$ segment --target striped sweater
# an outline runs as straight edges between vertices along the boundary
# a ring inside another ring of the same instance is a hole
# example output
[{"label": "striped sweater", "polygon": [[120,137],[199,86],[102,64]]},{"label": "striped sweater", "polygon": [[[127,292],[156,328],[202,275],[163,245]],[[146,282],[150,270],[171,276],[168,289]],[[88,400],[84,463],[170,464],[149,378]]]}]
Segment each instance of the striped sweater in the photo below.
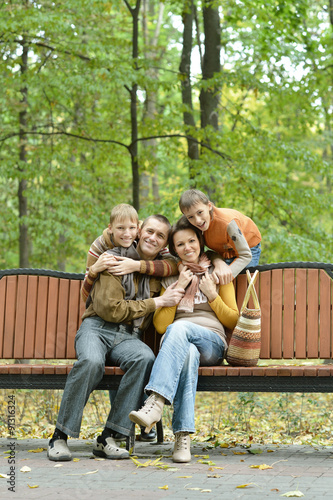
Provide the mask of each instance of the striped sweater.
[{"label": "striped sweater", "polygon": [[[109,249],[115,248],[111,240],[108,228],[106,228],[101,236],[98,237],[91,245],[87,255],[85,278],[81,288],[81,298],[85,303],[92,288],[93,284],[97,277],[97,274],[93,273],[88,269],[98,260],[99,256]],[[151,261],[140,260],[140,273],[158,277],[166,277],[178,274],[177,262],[169,253],[167,249],[165,249],[160,253],[164,258]]]}]

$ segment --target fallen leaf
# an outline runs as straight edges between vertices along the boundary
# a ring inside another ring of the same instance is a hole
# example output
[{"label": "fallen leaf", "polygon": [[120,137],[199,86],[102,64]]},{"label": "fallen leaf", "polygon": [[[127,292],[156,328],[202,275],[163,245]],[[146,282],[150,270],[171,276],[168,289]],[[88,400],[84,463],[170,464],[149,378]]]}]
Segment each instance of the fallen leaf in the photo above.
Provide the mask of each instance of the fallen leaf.
[{"label": "fallen leaf", "polygon": [[195,458],[200,458],[200,457],[205,459],[209,459],[209,455],[194,455]]},{"label": "fallen leaf", "polygon": [[273,467],[266,464],[262,464],[260,465],[252,465],[248,467],[253,468],[257,468],[261,470],[272,469]]},{"label": "fallen leaf", "polygon": [[221,443],[220,446],[222,448],[229,448],[229,445],[226,443]]},{"label": "fallen leaf", "polygon": [[54,465],[54,467],[61,467],[64,465],[62,464],[58,464]]},{"label": "fallen leaf", "polygon": [[166,490],[168,490],[168,485],[164,485],[166,486],[159,487],[159,489]]},{"label": "fallen leaf", "polygon": [[209,493],[212,491],[209,489],[203,489],[202,488],[201,493]]},{"label": "fallen leaf", "polygon": [[19,470],[22,472],[30,472],[31,470],[31,468],[26,466],[23,467]]},{"label": "fallen leaf", "polygon": [[196,462],[209,465],[214,466],[215,464],[215,463],[211,461],[204,460],[200,459],[202,460],[199,460]]},{"label": "fallen leaf", "polygon": [[28,452],[35,453],[39,453],[47,450],[45,449],[47,448],[38,448],[36,449],[28,450]]},{"label": "fallen leaf", "polygon": [[192,476],[177,476],[177,478],[192,478]]},{"label": "fallen leaf", "polygon": [[248,483],[241,485],[235,487],[238,488],[245,488],[251,485],[253,485],[256,483]]},{"label": "fallen leaf", "polygon": [[259,449],[250,449],[249,448],[248,453],[253,454],[259,454],[263,453],[263,450]]},{"label": "fallen leaf", "polygon": [[28,483],[28,487],[32,489],[37,488],[40,486],[38,485],[29,485]]},{"label": "fallen leaf", "polygon": [[0,478],[4,478],[7,479],[11,476],[9,476],[5,474],[1,474],[0,472]]},{"label": "fallen leaf", "polygon": [[73,462],[77,462],[81,460],[79,458],[75,458],[74,457]]},{"label": "fallen leaf", "polygon": [[297,491],[291,491],[281,495],[281,496],[286,497],[303,497],[304,495],[301,491],[295,490]]},{"label": "fallen leaf", "polygon": [[248,453],[246,452],[239,452],[233,451],[233,454],[236,455],[245,455]]},{"label": "fallen leaf", "polygon": [[[138,460],[135,458],[134,457],[130,457],[134,463],[137,467],[143,467],[154,466],[158,464],[160,462],[161,458],[162,457],[159,457],[156,459],[152,461],[153,460],[149,460],[143,463]],[[159,465],[161,465],[160,463]]]},{"label": "fallen leaf", "polygon": [[207,478],[220,478],[223,476],[216,474],[212,475],[207,475]]}]

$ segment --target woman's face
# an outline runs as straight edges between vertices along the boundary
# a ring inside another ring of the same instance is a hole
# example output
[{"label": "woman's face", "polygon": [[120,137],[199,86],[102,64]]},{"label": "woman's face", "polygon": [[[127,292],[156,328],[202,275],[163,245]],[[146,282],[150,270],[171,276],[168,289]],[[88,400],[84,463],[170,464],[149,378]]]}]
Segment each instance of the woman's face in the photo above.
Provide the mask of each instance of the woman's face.
[{"label": "woman's face", "polygon": [[195,232],[191,229],[185,229],[181,230],[174,234],[173,239],[175,249],[179,257],[182,261],[186,261],[192,263],[196,263],[199,261],[200,253],[200,244],[197,236]]}]

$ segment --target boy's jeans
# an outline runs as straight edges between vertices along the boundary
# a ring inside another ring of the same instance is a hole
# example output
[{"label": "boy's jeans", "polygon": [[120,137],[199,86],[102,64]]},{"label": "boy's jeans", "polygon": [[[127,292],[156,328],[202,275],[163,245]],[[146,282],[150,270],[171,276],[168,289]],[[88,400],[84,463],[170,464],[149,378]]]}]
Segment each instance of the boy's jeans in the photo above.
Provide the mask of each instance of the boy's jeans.
[{"label": "boy's jeans", "polygon": [[[260,243],[254,247],[250,248],[252,255],[252,259],[250,263],[246,266],[246,268],[255,267],[259,264],[259,260],[261,253],[261,243]],[[235,258],[231,258],[229,259],[225,259],[225,261],[229,266],[235,259]]]},{"label": "boy's jeans", "polygon": [[62,399],[56,427],[71,437],[79,437],[83,411],[90,394],[102,379],[106,362],[111,365],[119,366],[124,372],[113,404],[107,420],[106,426],[127,436],[131,435],[134,430],[134,424],[129,420],[128,415],[132,410],[136,410],[141,406],[144,387],[147,383],[155,357],[150,348],[140,340],[139,336],[130,332],[124,326],[106,322],[98,317],[89,317],[83,321],[76,335],[75,344],[77,359],[67,379]]},{"label": "boy's jeans", "polygon": [[172,425],[174,433],[182,431],[195,433],[194,411],[195,397],[197,385],[199,365],[206,366],[221,364],[225,353],[225,345],[217,333],[188,321],[180,320],[168,326],[162,346],[154,364],[148,384],[145,389],[146,392],[156,392],[165,398],[167,403],[173,403],[174,411]]}]

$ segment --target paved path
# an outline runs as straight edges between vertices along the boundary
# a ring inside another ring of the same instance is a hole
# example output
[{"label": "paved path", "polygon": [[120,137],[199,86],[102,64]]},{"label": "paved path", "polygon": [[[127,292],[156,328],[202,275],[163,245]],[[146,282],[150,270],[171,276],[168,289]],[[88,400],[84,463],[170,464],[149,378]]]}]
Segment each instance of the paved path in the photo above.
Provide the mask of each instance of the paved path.
[{"label": "paved path", "polygon": [[[192,444],[192,460],[190,464],[174,464],[171,459],[172,443],[161,445],[137,442],[134,455],[144,467],[138,467],[131,459],[118,461],[94,459],[91,452],[92,440],[68,440],[75,461],[58,463],[49,461],[46,456],[47,441],[38,439],[16,440],[0,439],[0,475],[12,475],[11,479],[0,477],[0,499],[85,500],[109,498],[114,500],[143,499],[147,500],[172,499],[204,499],[227,498],[231,500],[242,499],[251,500],[280,498],[283,494],[293,491],[302,492],[305,499],[333,499],[333,447],[328,448],[304,446],[251,446],[250,451],[261,451],[261,453],[252,454],[240,447],[224,449],[220,448],[205,448],[203,444]],[[264,464],[273,467],[264,469],[250,468]],[[21,472],[22,467],[31,468],[28,472]],[[159,458],[159,464],[148,465]],[[12,486],[15,491],[7,490]],[[237,487],[242,485],[248,485],[242,488]],[[34,454],[31,450],[39,451]]]}]

